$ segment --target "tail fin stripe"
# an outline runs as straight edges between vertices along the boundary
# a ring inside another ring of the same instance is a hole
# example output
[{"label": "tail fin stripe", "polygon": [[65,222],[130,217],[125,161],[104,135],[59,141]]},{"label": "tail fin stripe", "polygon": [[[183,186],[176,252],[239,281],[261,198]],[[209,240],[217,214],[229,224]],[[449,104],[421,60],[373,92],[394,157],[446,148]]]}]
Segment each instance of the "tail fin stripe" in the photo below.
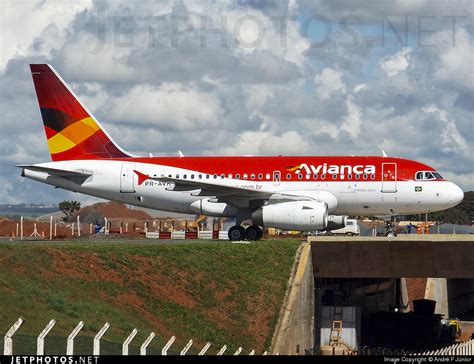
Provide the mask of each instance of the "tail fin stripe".
[{"label": "tail fin stripe", "polygon": [[42,116],[51,156],[54,161],[82,159],[100,159],[127,158],[131,156],[120,148],[112,139],[88,110],[78,99],[74,93],[50,65],[44,64],[32,64],[30,66]]}]

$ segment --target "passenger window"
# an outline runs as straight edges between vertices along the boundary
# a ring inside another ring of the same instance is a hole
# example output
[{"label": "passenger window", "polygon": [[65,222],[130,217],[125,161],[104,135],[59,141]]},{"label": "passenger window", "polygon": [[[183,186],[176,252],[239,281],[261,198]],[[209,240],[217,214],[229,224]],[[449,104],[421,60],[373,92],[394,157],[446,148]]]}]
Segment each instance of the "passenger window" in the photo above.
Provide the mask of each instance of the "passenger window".
[{"label": "passenger window", "polygon": [[325,180],[326,179],[326,175],[324,174],[322,174],[321,177],[322,180]]},{"label": "passenger window", "polygon": [[176,173],[176,178],[178,178],[179,180],[179,176],[181,175],[177,174]]},{"label": "passenger window", "polygon": [[356,180],[359,180],[360,179],[360,175],[358,174],[356,174],[355,177]]},{"label": "passenger window", "polygon": [[222,178],[220,179],[224,179],[225,177],[226,176],[222,173],[220,177]]},{"label": "passenger window", "polygon": [[191,177],[191,179],[194,179],[194,174],[192,174]]},{"label": "passenger window", "polygon": [[210,175],[208,174],[206,174],[206,179],[209,179],[210,177]]},{"label": "passenger window", "polygon": [[217,179],[218,177],[215,173],[213,176],[214,179]]},{"label": "passenger window", "polygon": [[337,174],[333,174],[332,177],[333,180],[336,180],[337,178]]},{"label": "passenger window", "polygon": [[315,173],[313,177],[316,181],[318,179],[318,175],[316,174]]},{"label": "passenger window", "polygon": [[236,174],[235,177],[236,179],[240,179],[240,174]]},{"label": "passenger window", "polygon": [[303,176],[302,174],[298,174],[298,179],[301,180],[302,180]]},{"label": "passenger window", "polygon": [[199,174],[199,179],[202,179],[202,174]]},{"label": "passenger window", "polygon": [[248,174],[246,173],[243,174],[243,179],[247,180],[248,178]]},{"label": "passenger window", "polygon": [[258,178],[260,181],[263,177],[263,175],[262,174],[258,174]]},{"label": "passenger window", "polygon": [[371,174],[371,179],[374,180],[375,180],[375,174]]},{"label": "passenger window", "polygon": [[286,177],[288,181],[289,180],[291,179],[291,175],[289,172]]},{"label": "passenger window", "polygon": [[363,174],[363,179],[366,180],[367,180],[368,176],[367,174]]},{"label": "passenger window", "polygon": [[255,179],[255,175],[253,172],[251,175],[251,179],[254,180]]},{"label": "passenger window", "polygon": [[348,180],[352,180],[352,174],[348,174],[347,178]]},{"label": "passenger window", "polygon": [[270,175],[269,173],[266,173],[265,177],[268,181],[269,180],[271,176]]},{"label": "passenger window", "polygon": [[186,173],[185,175],[184,173],[183,178],[186,179],[187,177]]},{"label": "passenger window", "polygon": [[232,179],[230,178],[232,178],[232,174],[228,174],[228,178]]}]

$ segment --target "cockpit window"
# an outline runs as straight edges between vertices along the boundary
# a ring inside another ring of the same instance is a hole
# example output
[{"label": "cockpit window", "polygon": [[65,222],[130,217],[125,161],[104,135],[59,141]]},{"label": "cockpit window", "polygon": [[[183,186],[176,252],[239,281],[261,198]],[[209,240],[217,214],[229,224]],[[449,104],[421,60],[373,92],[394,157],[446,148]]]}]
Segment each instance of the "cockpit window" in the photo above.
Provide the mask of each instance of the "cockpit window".
[{"label": "cockpit window", "polygon": [[430,172],[425,172],[425,179],[430,180],[435,179],[434,175]]},{"label": "cockpit window", "polygon": [[428,180],[443,179],[441,175],[437,172],[427,171],[420,171],[416,173],[415,178],[417,180]]}]

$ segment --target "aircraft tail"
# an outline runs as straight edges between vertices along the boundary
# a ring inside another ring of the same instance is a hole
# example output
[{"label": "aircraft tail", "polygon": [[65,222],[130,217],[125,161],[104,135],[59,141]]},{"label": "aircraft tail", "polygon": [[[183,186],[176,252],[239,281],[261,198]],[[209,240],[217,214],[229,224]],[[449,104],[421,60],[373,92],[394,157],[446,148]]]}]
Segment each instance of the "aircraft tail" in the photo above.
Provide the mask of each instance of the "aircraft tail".
[{"label": "aircraft tail", "polygon": [[51,157],[53,161],[85,159],[101,159],[126,158],[130,156],[115,143],[100,124],[78,99],[73,92],[57,73],[52,66],[45,64],[31,64],[30,66],[38,101],[41,112]]}]

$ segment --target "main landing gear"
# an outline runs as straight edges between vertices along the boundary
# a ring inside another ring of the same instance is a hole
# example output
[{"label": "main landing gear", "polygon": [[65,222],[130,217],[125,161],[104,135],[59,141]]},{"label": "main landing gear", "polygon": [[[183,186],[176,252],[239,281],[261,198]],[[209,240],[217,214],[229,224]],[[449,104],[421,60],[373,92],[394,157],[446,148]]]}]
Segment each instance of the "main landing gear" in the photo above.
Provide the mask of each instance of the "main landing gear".
[{"label": "main landing gear", "polygon": [[262,229],[258,226],[254,225],[247,227],[246,229],[239,225],[235,225],[230,228],[228,232],[228,236],[231,241],[244,240],[250,240],[254,241],[259,240],[263,237],[263,233]]}]

